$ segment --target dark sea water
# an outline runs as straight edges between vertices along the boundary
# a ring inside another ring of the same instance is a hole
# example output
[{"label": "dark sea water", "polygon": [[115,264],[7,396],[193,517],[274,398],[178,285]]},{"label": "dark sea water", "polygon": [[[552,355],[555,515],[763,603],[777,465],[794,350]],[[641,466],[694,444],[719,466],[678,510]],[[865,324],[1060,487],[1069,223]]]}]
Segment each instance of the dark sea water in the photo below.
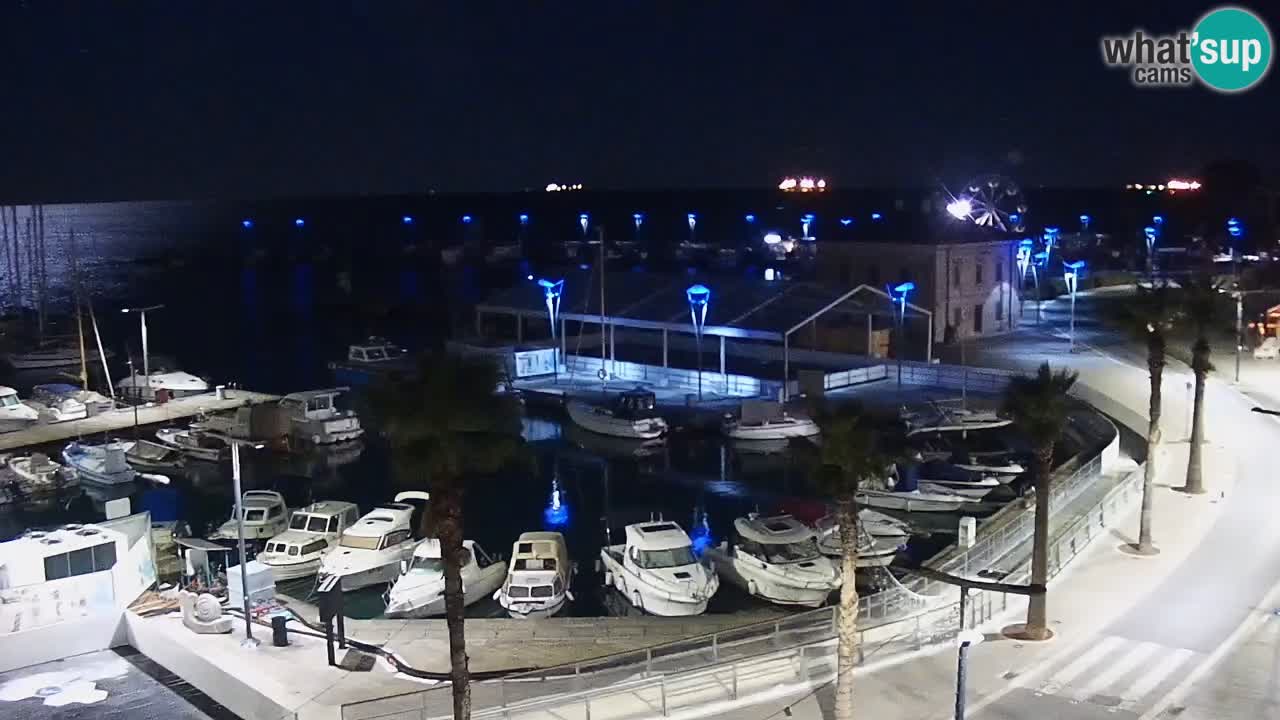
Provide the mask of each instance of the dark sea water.
[{"label": "dark sea water", "polygon": [[[490,289],[511,284],[530,268],[517,262],[489,266],[472,256],[460,266],[447,269],[438,260],[438,248],[469,239],[443,230],[403,222],[409,212],[373,202],[386,222],[368,222],[372,209],[344,215],[319,204],[282,208],[175,203],[48,206],[44,209],[47,328],[75,329],[65,318],[77,279],[70,269],[76,264],[85,295],[90,297],[105,345],[117,352],[112,378],[123,376],[125,357],[140,357],[137,315],[123,315],[120,308],[164,304],[148,316],[152,366],[167,365],[257,391],[281,393],[335,385],[328,363],[345,356],[347,345],[373,333],[388,336],[410,348],[429,347],[468,325],[470,305]],[[809,472],[796,457],[739,453],[712,435],[679,431],[662,451],[637,459],[629,449],[571,427],[565,417],[535,414],[537,471],[490,481],[468,494],[465,533],[492,553],[506,555],[519,532],[545,528],[552,489],[560,489],[566,516],[562,525],[578,568],[576,613],[600,613],[596,558],[610,528],[619,542],[623,525],[661,516],[689,527],[704,513],[714,536],[725,536],[734,518],[751,511],[798,510],[821,513],[808,484]],[[255,452],[244,462],[244,488],[281,490],[292,507],[321,499],[350,499],[366,509],[407,486],[393,475],[386,448],[377,435],[377,418],[366,411],[362,416],[369,431],[362,445],[299,457]],[[30,526],[101,519],[104,501],[124,494],[158,518],[184,521],[198,535],[227,519],[233,502],[229,466],[196,463],[169,486],[80,491],[41,506],[0,508],[0,535],[9,537]],[[40,293],[30,288],[31,263],[25,254],[18,278],[12,276],[12,239],[0,255],[0,294],[10,312],[31,311]],[[0,380],[23,391],[50,377],[7,372]],[[376,591],[353,599],[359,613],[372,615],[380,607]],[[747,603],[729,590],[711,609],[727,612]],[[100,368],[91,372],[96,389],[105,390]],[[19,208],[19,227],[25,231],[28,208]],[[351,400],[358,409],[365,405],[358,389]],[[19,331],[4,340],[19,346]],[[42,448],[54,457],[61,447]]]}]

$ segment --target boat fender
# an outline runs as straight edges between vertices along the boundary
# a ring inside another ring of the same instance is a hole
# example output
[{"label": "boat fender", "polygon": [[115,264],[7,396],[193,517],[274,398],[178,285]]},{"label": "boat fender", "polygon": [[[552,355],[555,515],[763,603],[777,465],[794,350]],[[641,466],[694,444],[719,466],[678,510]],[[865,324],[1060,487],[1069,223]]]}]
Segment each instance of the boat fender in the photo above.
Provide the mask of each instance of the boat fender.
[{"label": "boat fender", "polygon": [[565,590],[565,596],[569,602],[574,602],[577,600],[571,590]]},{"label": "boat fender", "polygon": [[607,586],[613,583],[613,573],[606,571],[604,574],[604,582],[606,586]]},{"label": "boat fender", "polygon": [[[602,562],[598,557],[594,562],[595,568],[595,572],[599,573],[604,569]],[[576,563],[573,564],[572,570],[573,574],[576,574]]]},{"label": "boat fender", "polygon": [[637,609],[644,610],[643,602],[641,593],[638,590],[633,593],[633,604]]},{"label": "boat fender", "polygon": [[498,601],[502,594],[502,589],[500,588],[494,592],[491,596],[493,600]]}]

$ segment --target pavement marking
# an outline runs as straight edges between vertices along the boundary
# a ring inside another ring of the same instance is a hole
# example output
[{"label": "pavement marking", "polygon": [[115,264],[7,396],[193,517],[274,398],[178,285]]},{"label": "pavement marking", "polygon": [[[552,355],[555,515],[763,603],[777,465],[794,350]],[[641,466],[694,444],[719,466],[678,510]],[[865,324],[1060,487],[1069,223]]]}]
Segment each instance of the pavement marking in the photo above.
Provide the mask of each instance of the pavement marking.
[{"label": "pavement marking", "polygon": [[1045,694],[1057,694],[1065,686],[1104,657],[1114,648],[1122,643],[1121,638],[1114,636],[1108,636],[1087,651],[1061,670],[1053,674],[1050,681],[1040,686],[1038,692]]},{"label": "pavement marking", "polygon": [[1235,649],[1247,634],[1252,632],[1270,617],[1273,608],[1280,599],[1280,582],[1277,582],[1266,594],[1253,612],[1239,625],[1235,631],[1197,666],[1191,670],[1183,680],[1160,699],[1145,713],[1138,720],[1153,720],[1176,702],[1185,697],[1192,687],[1213,669],[1231,651]]},{"label": "pavement marking", "polygon": [[1192,650],[1180,648],[1173,651],[1147,672],[1139,677],[1135,683],[1125,690],[1119,708],[1123,710],[1131,710],[1148,694],[1154,690],[1184,663],[1195,655]]},{"label": "pavement marking", "polygon": [[1109,688],[1157,650],[1162,648],[1159,644],[1149,642],[1142,642],[1134,647],[1126,654],[1109,668],[1095,676],[1091,681],[1074,692],[1071,697],[1076,700],[1085,701]]}]

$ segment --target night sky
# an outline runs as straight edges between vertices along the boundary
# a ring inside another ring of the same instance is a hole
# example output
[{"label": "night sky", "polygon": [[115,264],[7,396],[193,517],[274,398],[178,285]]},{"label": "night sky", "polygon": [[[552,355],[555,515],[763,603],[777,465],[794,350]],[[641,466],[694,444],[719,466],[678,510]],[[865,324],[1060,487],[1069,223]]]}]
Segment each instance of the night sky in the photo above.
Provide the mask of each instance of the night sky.
[{"label": "night sky", "polygon": [[[499,2],[51,2],[6,0],[0,21],[0,202],[442,191],[509,191],[574,180],[595,188],[765,187],[787,172],[816,171],[840,186],[922,186],[1000,170],[1033,185],[1101,186],[1163,179],[1223,157],[1248,157],[1273,180],[1280,162],[1280,79],[1275,70],[1250,92],[1228,97],[1203,89],[1140,90],[1100,61],[1099,35],[1187,28],[1214,3],[1052,2]],[[1280,27],[1280,12],[1263,10],[1275,36]]]}]

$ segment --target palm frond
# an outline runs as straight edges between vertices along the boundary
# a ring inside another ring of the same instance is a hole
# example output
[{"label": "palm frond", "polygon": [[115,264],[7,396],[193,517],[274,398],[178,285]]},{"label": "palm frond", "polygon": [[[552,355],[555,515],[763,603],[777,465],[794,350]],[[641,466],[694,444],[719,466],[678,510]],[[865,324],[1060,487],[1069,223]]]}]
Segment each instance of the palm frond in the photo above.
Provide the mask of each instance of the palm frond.
[{"label": "palm frond", "polygon": [[1034,376],[1020,375],[1011,379],[1004,393],[1003,410],[1038,448],[1054,443],[1064,430],[1070,409],[1068,395],[1078,378],[1078,374],[1068,369],[1052,370],[1049,364],[1045,361]]}]

